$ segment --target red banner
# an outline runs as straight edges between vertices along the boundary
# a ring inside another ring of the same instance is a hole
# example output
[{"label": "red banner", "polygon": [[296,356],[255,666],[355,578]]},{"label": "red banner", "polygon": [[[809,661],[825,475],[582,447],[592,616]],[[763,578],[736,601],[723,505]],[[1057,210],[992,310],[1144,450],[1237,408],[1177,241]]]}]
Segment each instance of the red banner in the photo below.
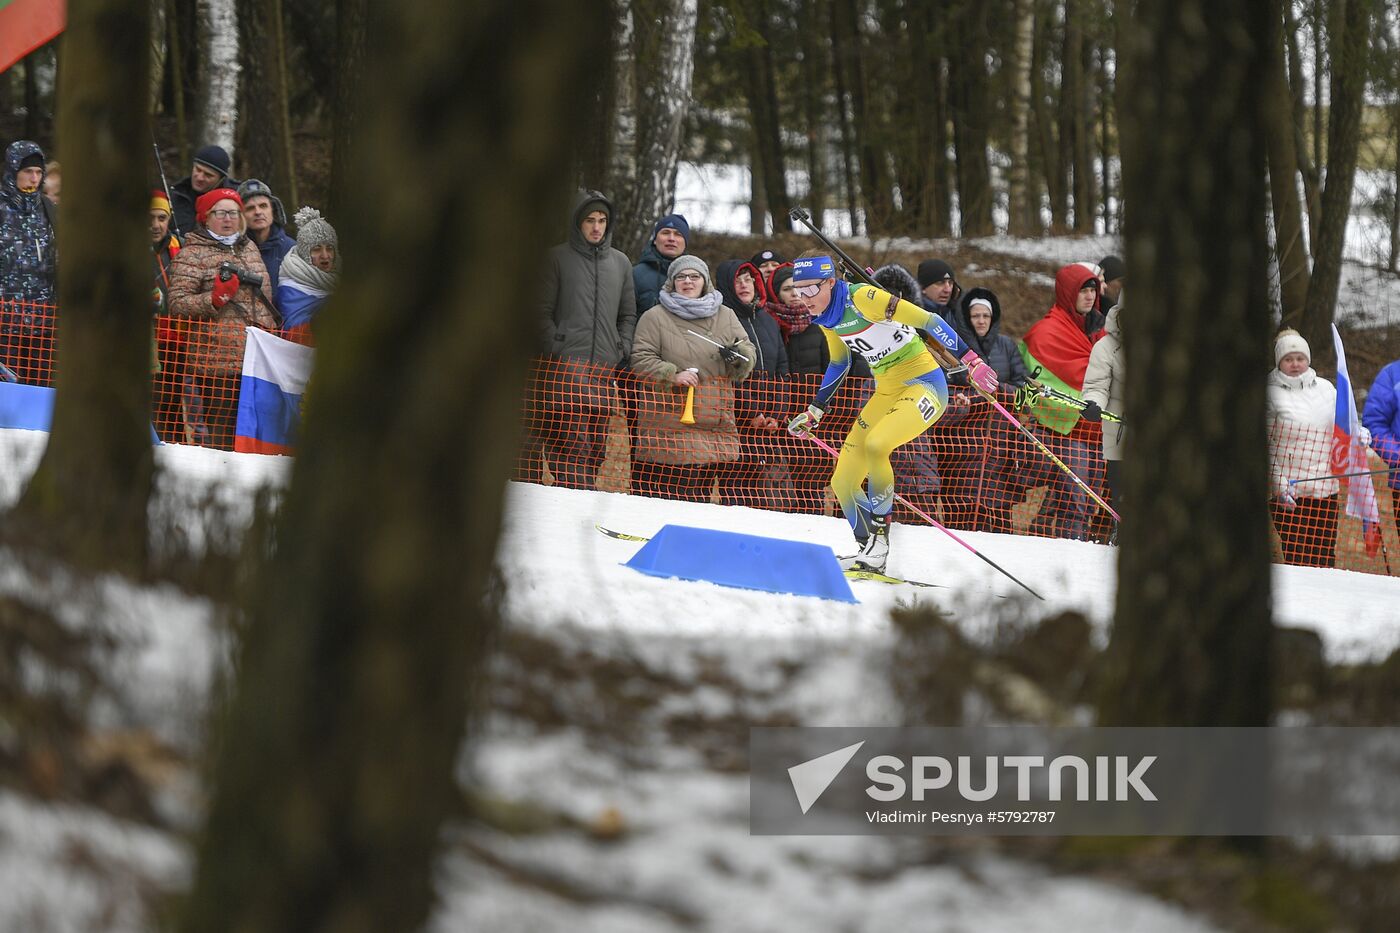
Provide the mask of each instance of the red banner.
[{"label": "red banner", "polygon": [[66,0],[0,0],[0,72],[4,72],[35,49],[49,41],[62,32],[66,24]]}]

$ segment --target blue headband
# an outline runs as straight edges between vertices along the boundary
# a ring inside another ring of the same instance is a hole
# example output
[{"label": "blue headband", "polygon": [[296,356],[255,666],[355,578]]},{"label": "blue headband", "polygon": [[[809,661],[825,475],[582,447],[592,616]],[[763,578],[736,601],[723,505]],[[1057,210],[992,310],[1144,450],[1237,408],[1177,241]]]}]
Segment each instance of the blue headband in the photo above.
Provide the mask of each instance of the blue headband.
[{"label": "blue headband", "polygon": [[797,281],[828,279],[837,277],[835,264],[829,256],[813,257],[794,260],[792,279]]}]

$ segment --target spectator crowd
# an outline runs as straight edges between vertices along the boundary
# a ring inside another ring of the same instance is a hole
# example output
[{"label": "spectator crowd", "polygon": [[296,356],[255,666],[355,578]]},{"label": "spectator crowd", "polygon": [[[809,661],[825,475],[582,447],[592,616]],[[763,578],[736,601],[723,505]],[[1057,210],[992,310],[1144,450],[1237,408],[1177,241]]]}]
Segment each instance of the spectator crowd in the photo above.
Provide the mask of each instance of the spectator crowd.
[{"label": "spectator crowd", "polygon": [[[232,450],[247,326],[264,329],[301,343],[313,344],[316,314],[335,286],[340,266],[335,229],[312,207],[296,214],[296,237],[291,236],[284,206],[268,184],[258,179],[236,180],[231,174],[231,156],[219,146],[207,145],[196,151],[187,177],[151,192],[148,205],[154,381],[154,422],[163,439]],[[57,232],[60,167],[33,141],[19,140],[7,146],[0,186],[0,380],[39,385],[51,384],[59,267]]]},{"label": "spectator crowd", "polygon": [[[828,454],[781,429],[805,404],[830,361],[827,343],[793,288],[793,260],[770,246],[744,256],[702,258],[690,250],[691,228],[678,212],[658,217],[636,262],[612,246],[612,203],[599,191],[579,192],[564,240],[548,253],[538,294],[540,362],[529,401],[521,477],[595,489],[607,462],[623,463],[619,485],[639,494],[812,513],[830,512]],[[1121,515],[1125,395],[1123,261],[1110,256],[1061,267],[1045,312],[1018,340],[1002,331],[1002,300],[988,287],[965,288],[951,262],[930,256],[912,271],[892,263],[872,276],[881,289],[933,313],[997,373],[997,401],[1017,418],[1003,418],[956,369],[950,372],[947,410],[932,430],[895,451],[892,461],[903,500],[896,519],[910,522],[922,511],[952,528],[1008,532],[1015,527],[1080,540],[1115,541],[1116,524],[1088,490],[1098,491]],[[231,449],[247,326],[313,346],[318,310],[335,289],[341,264],[335,228],[313,207],[302,207],[292,219],[270,185],[256,178],[237,180],[227,151],[211,144],[197,150],[187,176],[149,195],[155,425],[164,440]],[[1331,567],[1335,557],[1342,486],[1329,473],[1337,389],[1312,369],[1310,347],[1295,331],[1278,335],[1267,390],[1272,486],[1270,505],[1285,562]],[[0,381],[50,384],[60,258],[56,233],[62,169],[34,142],[20,139],[6,147],[0,183]],[[1382,514],[1400,511],[1400,360],[1382,369],[1366,398],[1360,441],[1381,457],[1393,493]],[[869,391],[870,371],[859,354],[827,424],[848,428]]]}]

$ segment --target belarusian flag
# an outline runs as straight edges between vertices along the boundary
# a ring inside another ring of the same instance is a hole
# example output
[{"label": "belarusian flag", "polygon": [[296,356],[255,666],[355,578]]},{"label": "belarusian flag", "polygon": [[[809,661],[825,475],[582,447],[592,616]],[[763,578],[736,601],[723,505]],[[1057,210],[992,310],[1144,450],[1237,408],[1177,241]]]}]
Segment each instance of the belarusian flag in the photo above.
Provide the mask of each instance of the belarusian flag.
[{"label": "belarusian flag", "polygon": [[57,36],[66,26],[66,0],[0,0],[0,72],[4,72],[35,49]]}]

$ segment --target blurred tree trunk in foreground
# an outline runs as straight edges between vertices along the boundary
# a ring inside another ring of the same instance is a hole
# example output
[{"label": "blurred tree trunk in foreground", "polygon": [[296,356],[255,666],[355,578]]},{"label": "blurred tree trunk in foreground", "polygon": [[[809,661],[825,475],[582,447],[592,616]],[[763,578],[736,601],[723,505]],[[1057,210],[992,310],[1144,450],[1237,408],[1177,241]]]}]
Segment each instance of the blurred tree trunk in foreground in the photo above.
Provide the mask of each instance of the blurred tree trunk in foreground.
[{"label": "blurred tree trunk in foreground", "polygon": [[566,214],[567,159],[581,133],[596,62],[588,54],[606,44],[606,5],[598,0],[486,0],[395,5],[378,0],[370,4],[369,54],[360,147],[350,167],[353,190],[381,192],[386,166],[433,197],[370,196],[340,229],[346,276],[326,310],[304,436],[272,558],[259,581],[232,705],[223,718],[208,819],[182,930],[367,931],[420,929],[433,907],[433,864],[443,821],[459,796],[453,774],[467,723],[468,699],[498,623],[488,593],[508,476],[517,450],[521,399],[532,331],[519,320],[519,287],[468,287],[461,270],[490,270],[493,283],[530,283],[550,242],[538,234]]},{"label": "blurred tree trunk in foreground", "polygon": [[1267,465],[1262,374],[1268,370],[1271,327],[1267,282],[1264,101],[1267,17],[1281,15],[1275,0],[1139,0],[1135,20],[1123,23],[1123,161],[1127,262],[1134,279],[1123,313],[1127,367],[1126,421],[1134,427],[1127,454],[1116,611],[1101,697],[1100,722],[1107,725],[1247,726],[1267,724],[1270,711],[1269,668],[1271,632]]},{"label": "blurred tree trunk in foreground", "polygon": [[131,90],[148,86],[150,4],[144,0],[71,0],[63,39],[65,63],[58,92],[58,133],[64,141],[64,181],[58,251],[64,268],[59,283],[60,347],[52,428],[42,461],[8,520],[8,534],[27,540],[39,538],[79,565],[141,572],[147,551],[147,508],[153,482],[151,407],[152,314],[149,239],[145,227],[150,149],[150,119],[145,95]]}]

